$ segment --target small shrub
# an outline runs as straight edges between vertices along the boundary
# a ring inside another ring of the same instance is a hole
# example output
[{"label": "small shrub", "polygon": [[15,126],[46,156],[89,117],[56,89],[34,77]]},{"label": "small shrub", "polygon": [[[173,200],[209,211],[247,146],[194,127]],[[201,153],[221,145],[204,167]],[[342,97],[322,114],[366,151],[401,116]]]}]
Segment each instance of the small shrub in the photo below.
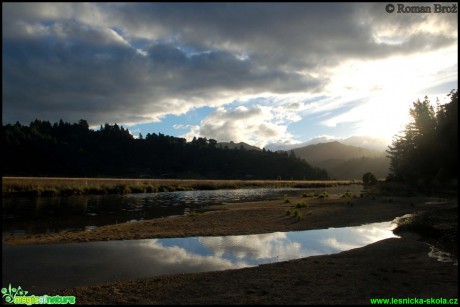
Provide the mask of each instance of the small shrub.
[{"label": "small shrub", "polygon": [[321,199],[328,197],[329,197],[329,193],[325,191],[324,191],[317,197]]},{"label": "small shrub", "polygon": [[299,220],[303,219],[302,218],[302,212],[300,210],[296,210],[293,212],[293,216],[297,218]]},{"label": "small shrub", "polygon": [[290,203],[290,199],[289,201],[288,196],[286,193],[284,196],[284,203]]},{"label": "small shrub", "polygon": [[285,212],[287,216],[290,216],[291,214],[291,210],[289,209],[288,208]]},{"label": "small shrub", "polygon": [[348,190],[342,195],[342,198],[349,197],[353,197],[354,196],[352,192]]},{"label": "small shrub", "polygon": [[302,208],[307,206],[305,202],[301,201],[303,202],[300,202],[296,204],[296,208]]},{"label": "small shrub", "polygon": [[186,214],[187,216],[191,217],[195,217],[199,215],[199,213],[198,213],[194,210],[192,210]]},{"label": "small shrub", "polygon": [[362,180],[365,185],[376,185],[378,181],[376,177],[372,173],[368,172],[362,176]]}]

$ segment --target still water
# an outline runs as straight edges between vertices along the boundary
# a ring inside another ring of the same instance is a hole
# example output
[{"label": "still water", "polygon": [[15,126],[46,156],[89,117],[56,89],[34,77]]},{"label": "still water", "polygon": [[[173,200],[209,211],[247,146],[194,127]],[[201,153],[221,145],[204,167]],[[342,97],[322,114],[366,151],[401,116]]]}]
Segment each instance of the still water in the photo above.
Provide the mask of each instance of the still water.
[{"label": "still water", "polygon": [[364,246],[387,238],[396,237],[393,233],[391,221],[352,227],[290,232],[278,232],[254,235],[157,239],[61,244],[14,246],[2,246],[2,287],[10,284],[19,286],[35,295],[44,295],[49,291],[132,278],[182,273],[212,271],[241,268],[317,255],[330,254]]},{"label": "still water", "polygon": [[47,233],[63,231],[74,231],[89,230],[100,226],[169,216],[182,215],[191,210],[204,210],[211,205],[226,203],[267,200],[281,198],[285,195],[292,196],[300,196],[306,192],[313,192],[320,193],[326,190],[329,194],[344,193],[348,190],[359,195],[363,185],[351,185],[338,187],[307,189],[283,188],[273,189],[245,189],[201,191],[187,191],[117,195],[96,195],[53,197],[38,197],[34,198],[20,197],[2,198],[2,236]]}]

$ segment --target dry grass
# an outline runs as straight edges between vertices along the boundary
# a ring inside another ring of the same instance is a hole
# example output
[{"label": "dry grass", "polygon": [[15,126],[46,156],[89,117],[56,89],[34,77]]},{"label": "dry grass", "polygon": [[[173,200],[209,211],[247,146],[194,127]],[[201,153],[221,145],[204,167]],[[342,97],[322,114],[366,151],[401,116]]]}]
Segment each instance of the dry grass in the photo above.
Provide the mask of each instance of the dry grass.
[{"label": "dry grass", "polygon": [[9,196],[25,194],[34,196],[47,195],[104,194],[115,193],[142,193],[161,192],[187,190],[208,190],[223,189],[256,188],[291,187],[305,188],[322,187],[328,187],[340,185],[346,185],[352,183],[351,181],[289,181],[267,180],[213,180],[173,179],[128,179],[106,178],[65,178],[31,177],[2,177],[2,190],[3,196]]}]

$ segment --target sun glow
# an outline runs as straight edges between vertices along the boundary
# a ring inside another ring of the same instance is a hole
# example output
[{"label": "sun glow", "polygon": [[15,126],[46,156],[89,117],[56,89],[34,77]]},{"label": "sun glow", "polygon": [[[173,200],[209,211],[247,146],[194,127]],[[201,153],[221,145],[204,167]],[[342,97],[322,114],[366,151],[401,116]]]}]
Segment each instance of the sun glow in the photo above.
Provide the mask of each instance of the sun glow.
[{"label": "sun glow", "polygon": [[397,133],[401,131],[410,120],[409,109],[418,98],[422,99],[426,95],[438,95],[440,99],[447,94],[443,92],[437,93],[427,93],[423,90],[441,85],[453,74],[457,74],[457,70],[451,68],[458,65],[456,55],[457,47],[445,49],[439,52],[394,57],[378,61],[350,61],[341,65],[336,71],[331,81],[328,91],[335,94],[339,94],[343,97],[350,97],[350,101],[362,99],[361,103],[346,112],[329,119],[322,123],[331,127],[344,122],[354,123],[355,133],[383,137],[389,140]]}]

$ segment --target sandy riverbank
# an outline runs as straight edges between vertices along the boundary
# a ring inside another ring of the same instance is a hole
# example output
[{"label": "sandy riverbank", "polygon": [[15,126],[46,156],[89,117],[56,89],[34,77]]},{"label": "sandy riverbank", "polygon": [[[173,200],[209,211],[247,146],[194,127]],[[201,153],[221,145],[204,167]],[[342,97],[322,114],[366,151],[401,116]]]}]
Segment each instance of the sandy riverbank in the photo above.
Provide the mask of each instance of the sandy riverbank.
[{"label": "sandy riverbank", "polygon": [[[210,207],[209,211],[199,212],[192,216],[181,216],[103,226],[90,231],[54,233],[50,234],[9,237],[3,238],[3,244],[30,244],[79,242],[178,237],[256,234],[280,231],[289,231],[319,229],[334,227],[356,226],[368,223],[387,221],[406,214],[420,212],[430,209],[456,207],[455,201],[439,204],[422,197],[413,197],[409,198],[401,197],[384,197],[342,198],[337,194],[323,199],[317,198],[290,197],[287,204],[284,199],[268,201],[218,205]],[[288,216],[285,210],[295,211],[298,203],[306,205],[298,209],[303,217],[299,220],[293,216]]]},{"label": "sandy riverbank", "polygon": [[[371,298],[420,298],[458,298],[458,266],[437,261],[427,256],[430,249],[428,245],[413,238],[383,240],[365,247],[327,256],[319,256],[245,269],[215,272],[153,277],[78,288],[55,293],[61,295],[76,295],[77,303],[86,304],[123,303],[148,304],[369,304]],[[100,227],[93,231],[10,238],[3,238],[3,244],[28,244],[77,242],[150,238],[250,234],[350,226],[390,220],[409,213],[425,212],[429,210],[447,210],[449,216],[457,212],[457,200],[438,202],[422,197],[403,198],[385,197],[341,198],[337,194],[327,198],[289,198],[290,203],[281,200],[213,206],[212,210],[194,215],[159,219]],[[302,219],[286,215],[286,209],[295,210],[296,204],[304,202],[305,206],[298,209],[302,214]]]}]

